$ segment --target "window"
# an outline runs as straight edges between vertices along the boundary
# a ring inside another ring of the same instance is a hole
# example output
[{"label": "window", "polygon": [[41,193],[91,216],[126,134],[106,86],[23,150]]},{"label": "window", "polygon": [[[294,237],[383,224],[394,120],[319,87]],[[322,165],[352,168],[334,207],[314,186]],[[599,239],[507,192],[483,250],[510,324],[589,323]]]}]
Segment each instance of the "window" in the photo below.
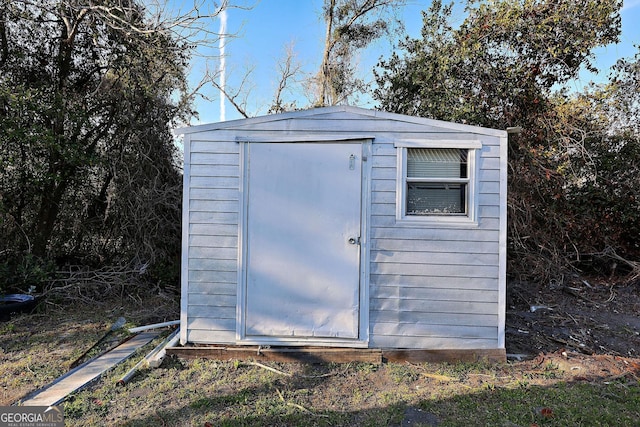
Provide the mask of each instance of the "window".
[{"label": "window", "polygon": [[437,146],[434,142],[422,144],[409,144],[399,147],[397,217],[402,220],[467,221],[474,219],[474,168],[475,148],[479,148],[478,144],[471,144],[475,140],[452,148],[443,148],[444,142]]},{"label": "window", "polygon": [[448,214],[452,215],[467,214],[468,186],[468,149],[448,149],[408,148],[407,153],[406,202],[406,215],[437,215]]}]

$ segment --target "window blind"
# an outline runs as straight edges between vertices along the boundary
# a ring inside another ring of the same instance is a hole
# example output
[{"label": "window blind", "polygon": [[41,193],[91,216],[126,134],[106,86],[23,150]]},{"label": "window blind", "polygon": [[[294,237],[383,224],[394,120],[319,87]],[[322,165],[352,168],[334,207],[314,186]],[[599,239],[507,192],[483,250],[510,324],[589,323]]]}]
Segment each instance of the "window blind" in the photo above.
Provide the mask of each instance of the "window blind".
[{"label": "window blind", "polygon": [[408,150],[407,163],[407,178],[466,178],[467,150],[455,149],[428,149],[416,148]]},{"label": "window blind", "polygon": [[409,148],[407,152],[406,201],[406,214],[411,215],[456,214],[462,214],[466,213],[467,182],[468,172],[467,162],[468,150],[461,149]]}]

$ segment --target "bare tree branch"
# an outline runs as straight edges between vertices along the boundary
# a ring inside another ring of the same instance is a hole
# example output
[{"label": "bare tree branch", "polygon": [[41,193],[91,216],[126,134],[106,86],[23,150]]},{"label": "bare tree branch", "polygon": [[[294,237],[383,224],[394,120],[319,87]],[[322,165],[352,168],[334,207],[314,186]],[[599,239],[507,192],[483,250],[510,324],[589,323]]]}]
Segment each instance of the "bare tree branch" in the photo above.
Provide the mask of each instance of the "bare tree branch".
[{"label": "bare tree branch", "polygon": [[296,81],[296,77],[302,72],[302,64],[296,61],[296,55],[293,42],[285,47],[285,56],[283,60],[278,61],[278,67],[279,79],[277,83],[276,88],[271,107],[269,109],[268,113],[271,114],[284,112],[295,106],[295,102],[287,106],[282,99],[284,93],[290,85],[291,80]]},{"label": "bare tree branch", "polygon": [[[124,34],[145,36],[158,35],[169,37],[176,42],[177,49],[189,49],[192,58],[203,58],[205,62],[218,60],[218,43],[222,37],[231,39],[237,37],[237,33],[220,34],[215,22],[223,11],[232,9],[251,10],[259,0],[222,0],[215,2],[204,0],[193,0],[188,6],[175,4],[169,0],[153,0],[145,2],[142,8],[139,3],[127,0],[120,1],[113,5],[97,4],[91,1],[83,2],[68,0],[12,0],[28,8],[42,10],[47,16],[53,16],[66,27],[65,44],[72,44],[84,20],[93,15],[97,17],[109,27]],[[220,90],[219,84],[213,84],[218,73],[212,73],[208,64],[202,77],[192,90],[186,91],[183,95],[185,102],[192,101],[209,84]],[[239,92],[234,93],[225,88],[224,94],[240,113],[247,116],[245,104],[239,101]],[[145,27],[140,25],[140,16],[144,16]],[[247,75],[240,86],[246,86]],[[0,48],[5,45],[0,42]]]},{"label": "bare tree branch", "polygon": [[256,66],[252,66],[244,72],[242,80],[236,89],[232,92],[226,87],[222,87],[216,80],[216,74],[212,73],[208,70],[206,71],[204,80],[222,93],[222,94],[241,115],[246,118],[250,117],[250,115],[247,111],[247,100],[250,94],[251,90],[244,87],[250,82],[250,77]]}]

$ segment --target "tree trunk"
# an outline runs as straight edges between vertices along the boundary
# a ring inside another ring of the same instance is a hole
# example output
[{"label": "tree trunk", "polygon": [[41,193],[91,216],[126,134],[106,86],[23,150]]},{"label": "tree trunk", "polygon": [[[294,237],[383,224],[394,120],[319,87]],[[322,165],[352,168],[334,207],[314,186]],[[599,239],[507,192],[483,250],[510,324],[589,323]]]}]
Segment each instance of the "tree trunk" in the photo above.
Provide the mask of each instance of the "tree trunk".
[{"label": "tree trunk", "polygon": [[47,254],[48,245],[54,230],[59,213],[61,209],[61,204],[63,196],[68,186],[68,179],[62,179],[61,183],[48,185],[42,197],[37,219],[36,230],[36,235],[33,246],[33,254],[39,257],[45,257]]},{"label": "tree trunk", "polygon": [[57,106],[57,110],[51,124],[56,143],[50,148],[48,161],[49,165],[47,182],[44,186],[35,226],[35,234],[33,252],[36,256],[43,257],[47,256],[47,249],[55,227],[57,219],[62,207],[61,203],[70,181],[77,169],[76,167],[68,163],[59,152],[58,146],[62,146],[66,143],[65,124],[67,109],[67,91],[68,79],[71,71],[72,43],[70,39],[67,25],[63,22],[61,26],[61,34],[57,56],[58,76],[55,90],[56,94],[54,102]]},{"label": "tree trunk", "polygon": [[326,27],[325,45],[319,79],[319,93],[318,106],[325,106],[330,104],[332,100],[328,99],[331,89],[330,66],[330,55],[333,45],[333,25],[335,4],[336,0],[329,0],[329,5],[325,13]]},{"label": "tree trunk", "polygon": [[9,50],[7,36],[7,30],[5,22],[6,20],[6,12],[5,7],[7,6],[2,6],[2,10],[0,12],[0,67],[4,65],[8,58],[9,54]]}]

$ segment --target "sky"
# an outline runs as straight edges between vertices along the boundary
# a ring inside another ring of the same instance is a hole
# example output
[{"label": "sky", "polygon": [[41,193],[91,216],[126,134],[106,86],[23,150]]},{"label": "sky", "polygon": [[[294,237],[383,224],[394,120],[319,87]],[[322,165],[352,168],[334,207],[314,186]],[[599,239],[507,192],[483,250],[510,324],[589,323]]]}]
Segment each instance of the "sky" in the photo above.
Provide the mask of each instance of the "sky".
[{"label": "sky", "polygon": [[[244,87],[247,95],[245,109],[251,116],[265,115],[273,97],[278,76],[277,63],[283,59],[286,46],[291,45],[304,72],[310,75],[316,72],[321,61],[325,28],[321,15],[322,0],[258,0],[251,10],[230,9],[227,13],[226,31],[234,36],[226,40],[224,50],[227,89],[238,88],[248,69],[252,70]],[[572,83],[578,90],[591,80],[604,81],[608,70],[619,58],[632,57],[638,50],[633,46],[640,44],[640,0],[625,0],[622,12],[622,32],[620,43],[597,49],[595,53],[600,74],[595,77],[586,72],[582,73],[579,80]],[[229,102],[221,109],[218,92],[211,90],[204,91],[209,99],[197,99],[195,107],[200,117],[192,120],[191,125],[222,121],[221,110],[225,120],[243,118]],[[390,41],[377,41],[364,51],[357,60],[361,74],[371,81],[373,68],[381,56],[387,58],[393,49]],[[415,38],[419,37],[422,23],[421,11],[428,8],[430,1],[409,0],[408,5],[399,12],[408,35]],[[201,60],[196,59],[190,70],[190,81],[195,85],[201,78],[205,68]],[[288,98],[297,97],[299,106],[305,106],[309,102],[303,93],[289,93]],[[454,9],[454,22],[463,22],[463,8]],[[376,104],[370,99],[363,99],[359,106],[372,109]],[[214,48],[210,53],[218,56]],[[220,24],[219,20],[215,24],[218,30]]]}]

